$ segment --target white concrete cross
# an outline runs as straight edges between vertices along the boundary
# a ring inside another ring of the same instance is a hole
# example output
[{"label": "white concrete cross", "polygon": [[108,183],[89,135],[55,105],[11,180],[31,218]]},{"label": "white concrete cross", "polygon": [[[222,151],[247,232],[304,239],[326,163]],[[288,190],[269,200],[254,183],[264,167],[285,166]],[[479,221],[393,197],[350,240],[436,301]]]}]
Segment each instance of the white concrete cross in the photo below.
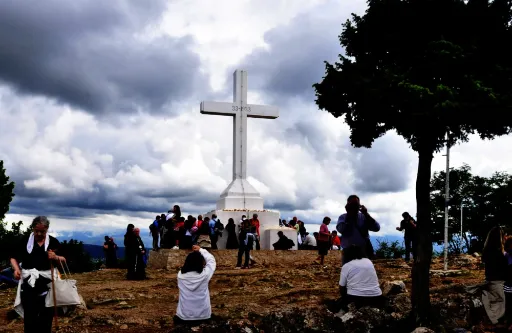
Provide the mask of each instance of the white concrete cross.
[{"label": "white concrete cross", "polygon": [[263,210],[263,199],[258,192],[247,180],[247,118],[259,118],[274,119],[279,117],[278,108],[273,106],[257,105],[247,103],[247,72],[242,70],[236,70],[233,75],[234,79],[233,103],[221,102],[201,102],[200,111],[205,114],[228,116],[233,117],[233,168],[232,181],[228,187],[223,192],[217,202],[217,210],[234,209],[244,209]]},{"label": "white concrete cross", "polygon": [[259,118],[274,119],[279,117],[279,112],[277,107],[271,106],[247,104],[247,71],[241,70],[236,70],[233,74],[233,103],[223,102],[213,102],[205,101],[201,102],[200,110],[202,114],[229,116],[233,116],[233,180],[238,179],[246,179],[247,175],[247,118]]}]

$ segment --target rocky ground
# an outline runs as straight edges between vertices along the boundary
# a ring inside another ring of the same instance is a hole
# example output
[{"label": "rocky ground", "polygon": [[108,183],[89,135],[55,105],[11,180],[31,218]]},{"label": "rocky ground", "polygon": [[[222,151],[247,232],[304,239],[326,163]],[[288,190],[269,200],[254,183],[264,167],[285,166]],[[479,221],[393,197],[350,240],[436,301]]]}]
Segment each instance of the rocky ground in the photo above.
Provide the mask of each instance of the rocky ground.
[{"label": "rocky ground", "polygon": [[[149,279],[144,281],[126,281],[124,270],[103,270],[73,276],[87,305],[87,309],[76,309],[69,315],[59,318],[60,332],[191,332],[395,332],[411,332],[415,328],[407,316],[410,306],[408,291],[411,287],[410,268],[403,260],[383,260],[374,262],[384,290],[389,293],[389,303],[386,308],[380,310],[367,308],[350,312],[340,319],[333,314],[336,309],[335,302],[338,297],[339,259],[328,255],[325,266],[313,265],[315,254],[308,251],[302,251],[293,265],[265,263],[248,270],[234,270],[231,265],[219,265],[210,283],[211,300],[214,317],[210,324],[191,328],[174,326],[172,319],[175,313],[178,296],[176,272],[161,270],[148,270]],[[435,272],[442,269],[442,262],[434,260],[431,282],[433,321],[431,328],[436,332],[485,332],[486,322],[481,304],[465,293],[464,286],[483,282],[483,274],[478,259],[468,256],[452,259],[451,268],[460,270],[447,274]],[[22,332],[22,320],[11,311],[16,290],[0,290],[0,332]]]}]

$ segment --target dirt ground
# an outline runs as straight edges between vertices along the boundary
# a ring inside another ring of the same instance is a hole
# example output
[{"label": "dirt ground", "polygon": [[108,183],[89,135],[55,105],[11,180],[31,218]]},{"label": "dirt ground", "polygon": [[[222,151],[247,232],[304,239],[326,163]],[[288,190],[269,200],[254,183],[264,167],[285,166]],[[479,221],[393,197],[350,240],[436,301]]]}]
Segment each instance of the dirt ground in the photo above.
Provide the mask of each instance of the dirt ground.
[{"label": "dirt ground", "polygon": [[[234,270],[232,266],[219,265],[210,283],[212,311],[214,315],[234,321],[248,320],[255,314],[262,315],[291,309],[324,308],[327,301],[335,300],[338,296],[338,286],[340,267],[339,259],[329,255],[324,266],[316,265],[312,263],[316,256],[313,252],[299,250],[295,264],[285,267],[277,263],[263,266],[257,264],[250,270]],[[163,270],[147,270],[148,280],[142,281],[125,281],[125,270],[106,269],[94,272],[74,275],[80,292],[87,304],[88,310],[78,310],[69,316],[59,318],[60,332],[99,332],[103,333],[116,332],[169,332],[172,328],[178,297],[176,273]],[[461,274],[454,277],[431,276],[432,299],[446,297],[442,289],[448,285],[459,284],[468,285],[483,282],[483,272],[478,265],[466,265]],[[0,290],[0,332],[23,332],[23,321],[13,315],[12,306],[15,296],[15,289]],[[380,281],[403,280],[410,291],[410,269],[403,260],[377,260],[375,263]],[[442,262],[435,259],[431,269],[442,269]]]}]

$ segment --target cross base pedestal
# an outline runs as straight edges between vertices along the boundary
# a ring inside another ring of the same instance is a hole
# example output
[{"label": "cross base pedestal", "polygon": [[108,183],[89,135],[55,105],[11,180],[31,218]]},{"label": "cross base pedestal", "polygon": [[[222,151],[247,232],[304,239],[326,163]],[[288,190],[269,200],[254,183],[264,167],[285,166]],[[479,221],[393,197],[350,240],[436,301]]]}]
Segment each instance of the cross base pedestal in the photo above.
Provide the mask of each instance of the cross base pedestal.
[{"label": "cross base pedestal", "polygon": [[235,179],[230,184],[222,193],[216,205],[217,210],[234,209],[257,210],[263,210],[263,199],[255,188],[245,179]]},{"label": "cross base pedestal", "polygon": [[[246,215],[247,218],[252,218],[253,214],[258,214],[258,218],[260,222],[260,243],[261,249],[273,250],[272,243],[270,239],[271,235],[277,237],[277,231],[281,230],[279,227],[280,213],[276,211],[262,210],[245,210],[241,209],[223,210],[218,210],[218,209],[203,215],[211,218],[213,214],[217,215],[218,219],[226,226],[228,222],[229,218],[233,218],[236,225],[237,225],[236,232],[238,233],[239,229],[238,228],[242,215]],[[217,247],[225,250],[228,236],[228,232],[225,228],[222,235],[223,236],[218,238]],[[297,244],[297,232],[291,228],[286,228],[291,233],[292,231],[295,236],[289,234],[285,234],[290,237],[296,237],[291,239]]]}]

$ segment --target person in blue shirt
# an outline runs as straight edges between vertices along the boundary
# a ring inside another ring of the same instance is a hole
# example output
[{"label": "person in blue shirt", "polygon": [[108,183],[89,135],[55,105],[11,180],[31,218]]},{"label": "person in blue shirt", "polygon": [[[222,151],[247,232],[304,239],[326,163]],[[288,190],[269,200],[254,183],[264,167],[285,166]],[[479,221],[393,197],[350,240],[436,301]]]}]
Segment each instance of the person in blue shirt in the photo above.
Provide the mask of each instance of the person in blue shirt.
[{"label": "person in blue shirt", "polygon": [[218,237],[217,233],[215,231],[215,226],[217,222],[217,215],[215,214],[213,214],[211,219],[209,223],[210,231],[210,237],[211,245],[211,249],[218,249],[217,245]]},{"label": "person in blue shirt", "polygon": [[356,195],[349,195],[345,208],[347,212],[339,217],[336,228],[341,235],[341,244],[342,248],[347,248],[350,246],[355,245],[361,247],[364,251],[366,257],[372,259],[374,255],[374,251],[370,241],[369,231],[378,232],[380,229],[380,225],[374,218],[370,216],[366,207],[360,204],[360,198]]}]

